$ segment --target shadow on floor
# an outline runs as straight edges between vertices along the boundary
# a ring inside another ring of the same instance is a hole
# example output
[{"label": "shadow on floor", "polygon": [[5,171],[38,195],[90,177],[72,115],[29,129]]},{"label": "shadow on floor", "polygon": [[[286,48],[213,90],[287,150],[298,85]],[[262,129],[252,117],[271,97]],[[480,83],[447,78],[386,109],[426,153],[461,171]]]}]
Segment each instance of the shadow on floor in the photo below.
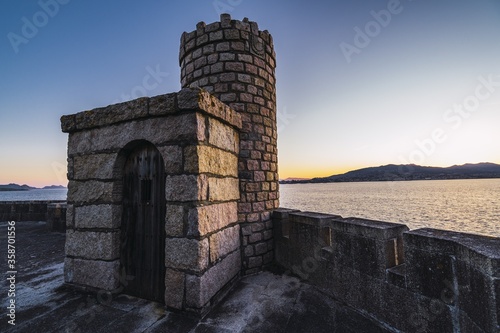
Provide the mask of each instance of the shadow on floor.
[{"label": "shadow on floor", "polygon": [[[15,326],[8,323],[9,317],[2,315],[0,323],[0,332],[139,332],[187,332],[202,333],[269,332],[312,332],[316,333],[349,332],[385,332],[365,318],[341,305],[313,287],[300,282],[297,278],[265,272],[242,278],[227,297],[202,320],[167,311],[162,304],[148,301],[125,295],[116,295],[111,297],[107,294],[98,295],[80,292],[69,288],[63,284],[64,234],[47,232],[43,222],[17,222],[16,227],[16,300]],[[9,287],[7,280],[3,279],[0,283],[2,309],[6,309],[9,301],[7,294]],[[0,248],[7,248],[7,222],[0,222]],[[6,254],[0,258],[1,267],[7,267]]]}]

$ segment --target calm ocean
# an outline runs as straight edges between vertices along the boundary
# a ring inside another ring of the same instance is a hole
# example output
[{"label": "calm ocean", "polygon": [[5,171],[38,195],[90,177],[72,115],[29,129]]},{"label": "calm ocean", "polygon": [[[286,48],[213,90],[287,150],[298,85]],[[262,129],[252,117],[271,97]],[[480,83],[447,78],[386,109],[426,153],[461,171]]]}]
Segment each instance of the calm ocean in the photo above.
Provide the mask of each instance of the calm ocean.
[{"label": "calm ocean", "polygon": [[[280,207],[342,215],[344,217],[358,217],[406,224],[411,229],[426,227],[466,232],[500,237],[500,179],[483,179],[479,180],[439,180],[417,181],[308,184],[280,184]],[[67,190],[36,190],[13,192],[0,192],[0,201],[62,200],[66,200]]]},{"label": "calm ocean", "polygon": [[0,191],[0,201],[35,201],[58,200],[66,200],[67,196],[67,189],[35,189],[37,190],[21,191]]},{"label": "calm ocean", "polygon": [[385,182],[334,183],[316,184],[280,184],[280,207],[289,208],[341,215],[345,217],[359,217],[390,222],[404,223],[411,229],[425,227],[473,233],[500,237],[500,179],[483,179],[479,180],[440,180]]}]

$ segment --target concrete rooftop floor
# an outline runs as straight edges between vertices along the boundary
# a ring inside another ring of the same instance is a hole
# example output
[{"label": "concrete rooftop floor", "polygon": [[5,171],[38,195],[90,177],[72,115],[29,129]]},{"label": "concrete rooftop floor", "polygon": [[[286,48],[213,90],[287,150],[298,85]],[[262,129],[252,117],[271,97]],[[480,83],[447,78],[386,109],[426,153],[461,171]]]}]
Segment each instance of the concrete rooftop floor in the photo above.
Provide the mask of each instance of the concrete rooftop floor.
[{"label": "concrete rooftop floor", "polygon": [[[16,259],[17,263],[16,300],[16,326],[9,325],[5,311],[8,301],[7,294],[8,284],[5,278],[0,282],[2,314],[0,321],[0,332],[197,332],[215,332],[219,333],[234,332],[387,332],[355,312],[341,305],[310,285],[300,282],[297,278],[285,275],[277,275],[267,272],[245,277],[240,280],[226,298],[204,318],[200,320],[165,310],[164,305],[125,295],[115,295],[111,298],[83,292],[69,288],[63,284],[64,234],[45,231],[45,222],[16,222]],[[0,222],[0,248],[7,249],[7,222]],[[0,264],[7,272],[7,253],[5,249],[0,259]]]}]

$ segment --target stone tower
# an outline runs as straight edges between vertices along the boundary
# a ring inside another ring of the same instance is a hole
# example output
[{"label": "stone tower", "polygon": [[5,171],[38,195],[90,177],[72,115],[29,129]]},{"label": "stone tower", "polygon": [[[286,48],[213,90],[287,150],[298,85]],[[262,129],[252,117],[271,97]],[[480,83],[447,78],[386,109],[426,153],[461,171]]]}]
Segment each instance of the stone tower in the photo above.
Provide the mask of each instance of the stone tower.
[{"label": "stone tower", "polygon": [[279,206],[279,198],[277,160],[277,131],[275,75],[276,58],[272,36],[266,31],[260,31],[257,24],[246,19],[242,21],[232,20],[229,14],[221,14],[221,21],[207,25],[203,22],[198,23],[195,31],[182,34],[180,50],[181,82],[183,88],[201,87],[241,114],[243,128],[240,134],[240,147],[238,171],[240,190],[240,200],[238,204],[238,219],[241,227],[242,263],[243,274],[250,274],[258,271],[273,260],[273,251],[271,211]]},{"label": "stone tower", "polygon": [[65,282],[69,285],[113,294],[119,292],[164,303],[169,308],[204,315],[223,297],[240,275],[256,272],[274,260],[271,213],[279,204],[278,197],[276,104],[273,43],[269,33],[259,31],[256,23],[247,20],[235,21],[223,14],[220,21],[209,25],[199,23],[195,32],[183,34],[180,55],[183,88],[181,92],[134,100],[61,117],[62,131],[68,133],[68,195],[65,273]]}]

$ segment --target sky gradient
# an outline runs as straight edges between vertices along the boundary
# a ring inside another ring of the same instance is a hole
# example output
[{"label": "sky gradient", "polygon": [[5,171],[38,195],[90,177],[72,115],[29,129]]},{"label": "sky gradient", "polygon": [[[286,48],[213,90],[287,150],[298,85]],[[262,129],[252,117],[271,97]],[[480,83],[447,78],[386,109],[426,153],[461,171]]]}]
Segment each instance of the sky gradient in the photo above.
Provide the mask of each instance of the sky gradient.
[{"label": "sky gradient", "polygon": [[180,90],[178,55],[181,32],[194,30],[199,20],[208,23],[218,20],[221,11],[230,13],[234,19],[250,18],[273,35],[277,55],[278,143],[280,178],[327,176],[362,167],[411,163],[436,166],[483,162],[500,163],[500,4],[497,0],[316,1],[210,0],[169,1],[151,0],[141,1],[52,0],[30,1],[5,0],[0,11],[1,46],[0,58],[0,184],[12,182],[41,186],[67,183],[65,174],[67,137],[60,129],[60,116],[91,109],[143,96],[153,96]]}]

